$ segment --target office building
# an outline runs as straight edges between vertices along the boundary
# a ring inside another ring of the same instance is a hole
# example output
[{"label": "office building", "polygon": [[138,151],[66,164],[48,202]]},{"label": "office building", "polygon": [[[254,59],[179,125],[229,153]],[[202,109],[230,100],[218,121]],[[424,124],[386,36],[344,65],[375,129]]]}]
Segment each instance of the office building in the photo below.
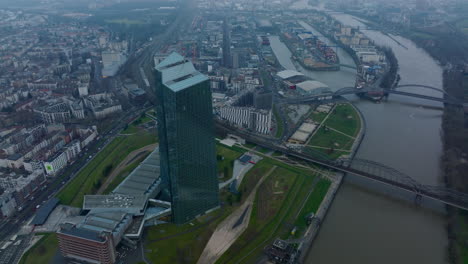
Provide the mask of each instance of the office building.
[{"label": "office building", "polygon": [[156,92],[158,99],[158,105],[157,109],[161,160],[161,175],[164,187],[172,205],[172,219],[177,224],[183,224],[219,205],[219,199],[214,136],[212,98],[208,78],[196,70],[191,62],[176,53],[172,53],[156,66],[157,87]]}]

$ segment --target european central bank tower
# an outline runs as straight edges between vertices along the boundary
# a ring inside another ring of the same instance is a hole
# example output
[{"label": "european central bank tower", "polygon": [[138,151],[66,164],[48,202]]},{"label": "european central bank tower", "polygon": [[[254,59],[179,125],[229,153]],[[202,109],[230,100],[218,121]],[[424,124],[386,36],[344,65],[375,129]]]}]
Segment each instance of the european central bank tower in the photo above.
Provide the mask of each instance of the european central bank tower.
[{"label": "european central bank tower", "polygon": [[215,207],[219,206],[219,194],[214,136],[212,97],[208,78],[196,70],[191,62],[177,53],[172,53],[156,66],[156,79],[157,113],[162,182],[172,206],[172,213],[173,223],[182,224],[187,222]]}]

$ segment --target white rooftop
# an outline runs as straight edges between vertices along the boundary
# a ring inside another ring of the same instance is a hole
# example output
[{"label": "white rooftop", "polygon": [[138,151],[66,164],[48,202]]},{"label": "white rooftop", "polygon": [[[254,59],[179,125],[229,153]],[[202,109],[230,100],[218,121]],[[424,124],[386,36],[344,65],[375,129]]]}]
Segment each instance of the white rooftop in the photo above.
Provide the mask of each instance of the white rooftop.
[{"label": "white rooftop", "polygon": [[310,134],[309,133],[305,133],[298,130],[292,135],[291,139],[302,142],[306,142],[306,141]]},{"label": "white rooftop", "polygon": [[305,91],[311,91],[320,88],[327,88],[329,87],[325,84],[318,81],[313,81],[310,80],[306,81],[296,84],[297,87]]},{"label": "white rooftop", "polygon": [[313,132],[315,129],[317,125],[310,123],[303,123],[299,128],[298,130],[302,132],[309,133],[309,134]]},{"label": "white rooftop", "polygon": [[280,72],[279,73],[278,71],[277,76],[284,80],[287,79],[297,76],[301,76],[305,75],[297,71],[291,70],[285,70]]}]

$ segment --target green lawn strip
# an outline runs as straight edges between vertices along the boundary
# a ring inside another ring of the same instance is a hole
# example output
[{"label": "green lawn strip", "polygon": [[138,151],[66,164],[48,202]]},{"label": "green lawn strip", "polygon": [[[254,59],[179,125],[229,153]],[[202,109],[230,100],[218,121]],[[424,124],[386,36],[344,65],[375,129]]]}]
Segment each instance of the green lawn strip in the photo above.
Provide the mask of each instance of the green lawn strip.
[{"label": "green lawn strip", "polygon": [[117,148],[119,144],[121,144],[125,137],[117,137],[104,148],[99,154],[95,156],[91,162],[89,162],[71,182],[56,195],[60,200],[62,204],[70,204],[82,186],[81,186],[86,179],[88,175],[90,175],[105,159],[107,157]]},{"label": "green lawn strip", "polygon": [[19,263],[22,264],[46,263],[51,263],[53,258],[56,253],[58,246],[58,241],[57,237],[55,233],[47,233],[30,249],[24,254]]},{"label": "green lawn strip", "polygon": [[328,148],[339,149],[350,150],[354,141],[354,139],[329,129],[328,130],[323,126],[313,135],[308,144],[310,146],[316,146]]},{"label": "green lawn strip", "polygon": [[96,192],[105,179],[110,173],[109,168],[114,168],[133,151],[145,146],[156,142],[156,138],[152,132],[141,132],[132,136],[118,137],[116,138],[93,159],[57,196],[61,201],[62,204],[81,207],[84,195],[88,194],[92,194]]},{"label": "green lawn strip", "polygon": [[227,148],[220,144],[216,144],[217,158],[217,163],[218,175],[223,175],[223,180],[231,179],[232,175],[234,166],[234,161],[244,154],[235,150]]},{"label": "green lawn strip", "polygon": [[284,132],[284,129],[283,122],[280,116],[277,111],[276,107],[273,107],[273,112],[276,122],[277,126],[276,129],[275,137],[277,138],[281,138]]},{"label": "green lawn strip", "polygon": [[327,115],[327,113],[321,112],[315,112],[315,111],[311,113],[309,117],[310,118],[315,122],[317,123],[321,123],[325,118]]},{"label": "green lawn strip", "polygon": [[297,236],[303,233],[306,229],[307,225],[305,217],[311,213],[316,213],[329,189],[331,183],[328,179],[321,178],[316,185],[312,193],[311,193],[299,215],[300,216],[296,219],[295,226],[297,226],[299,230],[296,234]]},{"label": "green lawn strip", "polygon": [[360,127],[360,119],[355,109],[349,104],[339,104],[334,108],[333,112],[325,122],[324,125],[335,129],[350,136],[355,137],[359,131]]},{"label": "green lawn strip", "polygon": [[[293,185],[287,193],[278,211],[267,223],[260,221],[257,219],[259,207],[258,201],[260,193],[258,193],[256,199],[250,220],[248,228],[229,249],[216,263],[238,263],[239,261],[242,263],[247,263],[254,262],[265,246],[283,233],[289,228],[287,224],[283,228],[283,224],[289,220],[286,219],[294,218],[294,212],[299,209],[295,206],[301,195],[307,192],[301,192],[301,188],[304,188],[306,180],[311,180],[314,178],[289,172],[286,177],[295,177]],[[280,169],[280,173],[285,174]],[[263,188],[262,185],[259,190]]]}]

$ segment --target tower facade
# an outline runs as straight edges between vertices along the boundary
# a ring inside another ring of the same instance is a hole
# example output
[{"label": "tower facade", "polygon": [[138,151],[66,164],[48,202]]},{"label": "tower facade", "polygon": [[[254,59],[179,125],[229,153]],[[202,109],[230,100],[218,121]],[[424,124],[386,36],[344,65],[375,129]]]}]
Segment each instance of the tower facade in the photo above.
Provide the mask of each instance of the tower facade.
[{"label": "tower facade", "polygon": [[173,53],[156,66],[156,94],[158,98],[157,107],[158,128],[160,145],[159,147],[161,160],[161,176],[172,205],[172,213],[173,221],[177,224],[183,224],[193,219],[197,216],[219,205],[219,192],[217,175],[213,120],[212,99],[208,78],[196,70],[191,62],[176,53]]}]

